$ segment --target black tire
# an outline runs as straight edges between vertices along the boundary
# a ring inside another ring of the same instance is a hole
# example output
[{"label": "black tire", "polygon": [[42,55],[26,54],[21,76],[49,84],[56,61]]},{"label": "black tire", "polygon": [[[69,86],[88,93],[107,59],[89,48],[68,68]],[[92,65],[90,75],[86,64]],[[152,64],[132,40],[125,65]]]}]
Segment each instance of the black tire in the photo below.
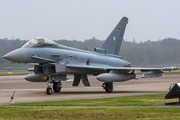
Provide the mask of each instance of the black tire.
[{"label": "black tire", "polygon": [[113,89],[113,84],[111,83],[105,83],[105,89],[106,93],[112,93]]},{"label": "black tire", "polygon": [[53,85],[53,89],[55,93],[59,93],[61,90],[61,83],[59,82],[55,82]]},{"label": "black tire", "polygon": [[51,88],[47,88],[46,91],[47,95],[51,95],[52,93],[52,89]]}]

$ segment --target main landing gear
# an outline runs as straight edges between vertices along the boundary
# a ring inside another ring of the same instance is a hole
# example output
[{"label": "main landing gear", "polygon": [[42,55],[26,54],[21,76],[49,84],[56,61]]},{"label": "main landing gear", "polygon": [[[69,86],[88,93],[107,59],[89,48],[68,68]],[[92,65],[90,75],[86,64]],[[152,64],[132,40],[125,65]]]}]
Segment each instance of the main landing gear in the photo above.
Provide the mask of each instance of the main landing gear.
[{"label": "main landing gear", "polygon": [[102,85],[103,88],[105,89],[106,93],[111,93],[113,90],[113,82],[104,82]]},{"label": "main landing gear", "polygon": [[59,93],[61,91],[62,85],[61,87],[61,82],[60,81],[58,82],[54,82],[53,87],[53,89],[55,93]]},{"label": "main landing gear", "polygon": [[[54,82],[53,87],[53,89],[55,93],[59,93],[61,90],[62,86],[60,85],[62,85],[60,81],[58,82]],[[49,81],[47,85],[48,86],[46,90],[47,95],[51,95],[53,91],[52,92],[51,83]]]}]

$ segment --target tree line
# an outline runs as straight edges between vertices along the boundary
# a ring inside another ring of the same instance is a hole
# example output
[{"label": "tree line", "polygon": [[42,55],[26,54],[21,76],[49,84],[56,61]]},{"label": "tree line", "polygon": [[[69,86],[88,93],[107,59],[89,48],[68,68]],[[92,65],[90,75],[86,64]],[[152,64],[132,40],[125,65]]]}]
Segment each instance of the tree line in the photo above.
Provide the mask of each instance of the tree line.
[{"label": "tree line", "polygon": [[[128,61],[130,62],[132,66],[151,67],[161,67],[171,65],[176,65],[176,66],[180,65],[180,40],[173,38],[164,38],[166,39],[155,41],[150,41],[150,40],[143,42],[138,43],[134,41],[132,42],[123,40],[120,51],[120,56],[123,56],[123,59]],[[74,40],[53,40],[56,42],[60,44],[72,47],[90,51],[93,51],[95,47],[100,47],[101,45],[104,41],[103,40],[99,40],[94,37],[93,38],[82,41]],[[28,41],[26,40],[19,40],[21,39],[11,40],[10,40],[6,38],[4,39],[0,39],[0,56],[2,56],[9,52],[22,46]],[[28,67],[32,67],[32,65],[30,64],[19,64],[11,63],[11,62],[0,57],[0,69],[27,69]]]}]

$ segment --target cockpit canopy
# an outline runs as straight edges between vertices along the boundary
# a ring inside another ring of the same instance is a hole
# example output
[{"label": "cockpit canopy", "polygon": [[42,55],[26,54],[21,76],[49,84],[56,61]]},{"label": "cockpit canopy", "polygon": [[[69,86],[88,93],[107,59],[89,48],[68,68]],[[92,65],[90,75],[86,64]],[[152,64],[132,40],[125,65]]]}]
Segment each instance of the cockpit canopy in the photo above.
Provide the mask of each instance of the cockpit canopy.
[{"label": "cockpit canopy", "polygon": [[53,41],[46,38],[38,37],[36,38],[34,38],[29,41],[24,45],[21,47],[48,47],[57,46],[58,44],[54,42]]}]

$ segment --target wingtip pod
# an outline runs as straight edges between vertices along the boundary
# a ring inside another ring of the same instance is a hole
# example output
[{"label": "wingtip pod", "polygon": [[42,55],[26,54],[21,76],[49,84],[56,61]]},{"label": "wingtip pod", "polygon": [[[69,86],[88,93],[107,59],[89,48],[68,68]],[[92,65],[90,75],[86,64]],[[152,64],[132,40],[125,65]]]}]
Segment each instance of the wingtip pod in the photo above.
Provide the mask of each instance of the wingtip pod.
[{"label": "wingtip pod", "polygon": [[121,21],[126,22],[128,22],[128,18],[127,17],[123,17],[121,20]]},{"label": "wingtip pod", "polygon": [[176,66],[165,66],[167,67],[162,67],[164,68],[161,70],[166,71],[178,70],[178,67]]}]

